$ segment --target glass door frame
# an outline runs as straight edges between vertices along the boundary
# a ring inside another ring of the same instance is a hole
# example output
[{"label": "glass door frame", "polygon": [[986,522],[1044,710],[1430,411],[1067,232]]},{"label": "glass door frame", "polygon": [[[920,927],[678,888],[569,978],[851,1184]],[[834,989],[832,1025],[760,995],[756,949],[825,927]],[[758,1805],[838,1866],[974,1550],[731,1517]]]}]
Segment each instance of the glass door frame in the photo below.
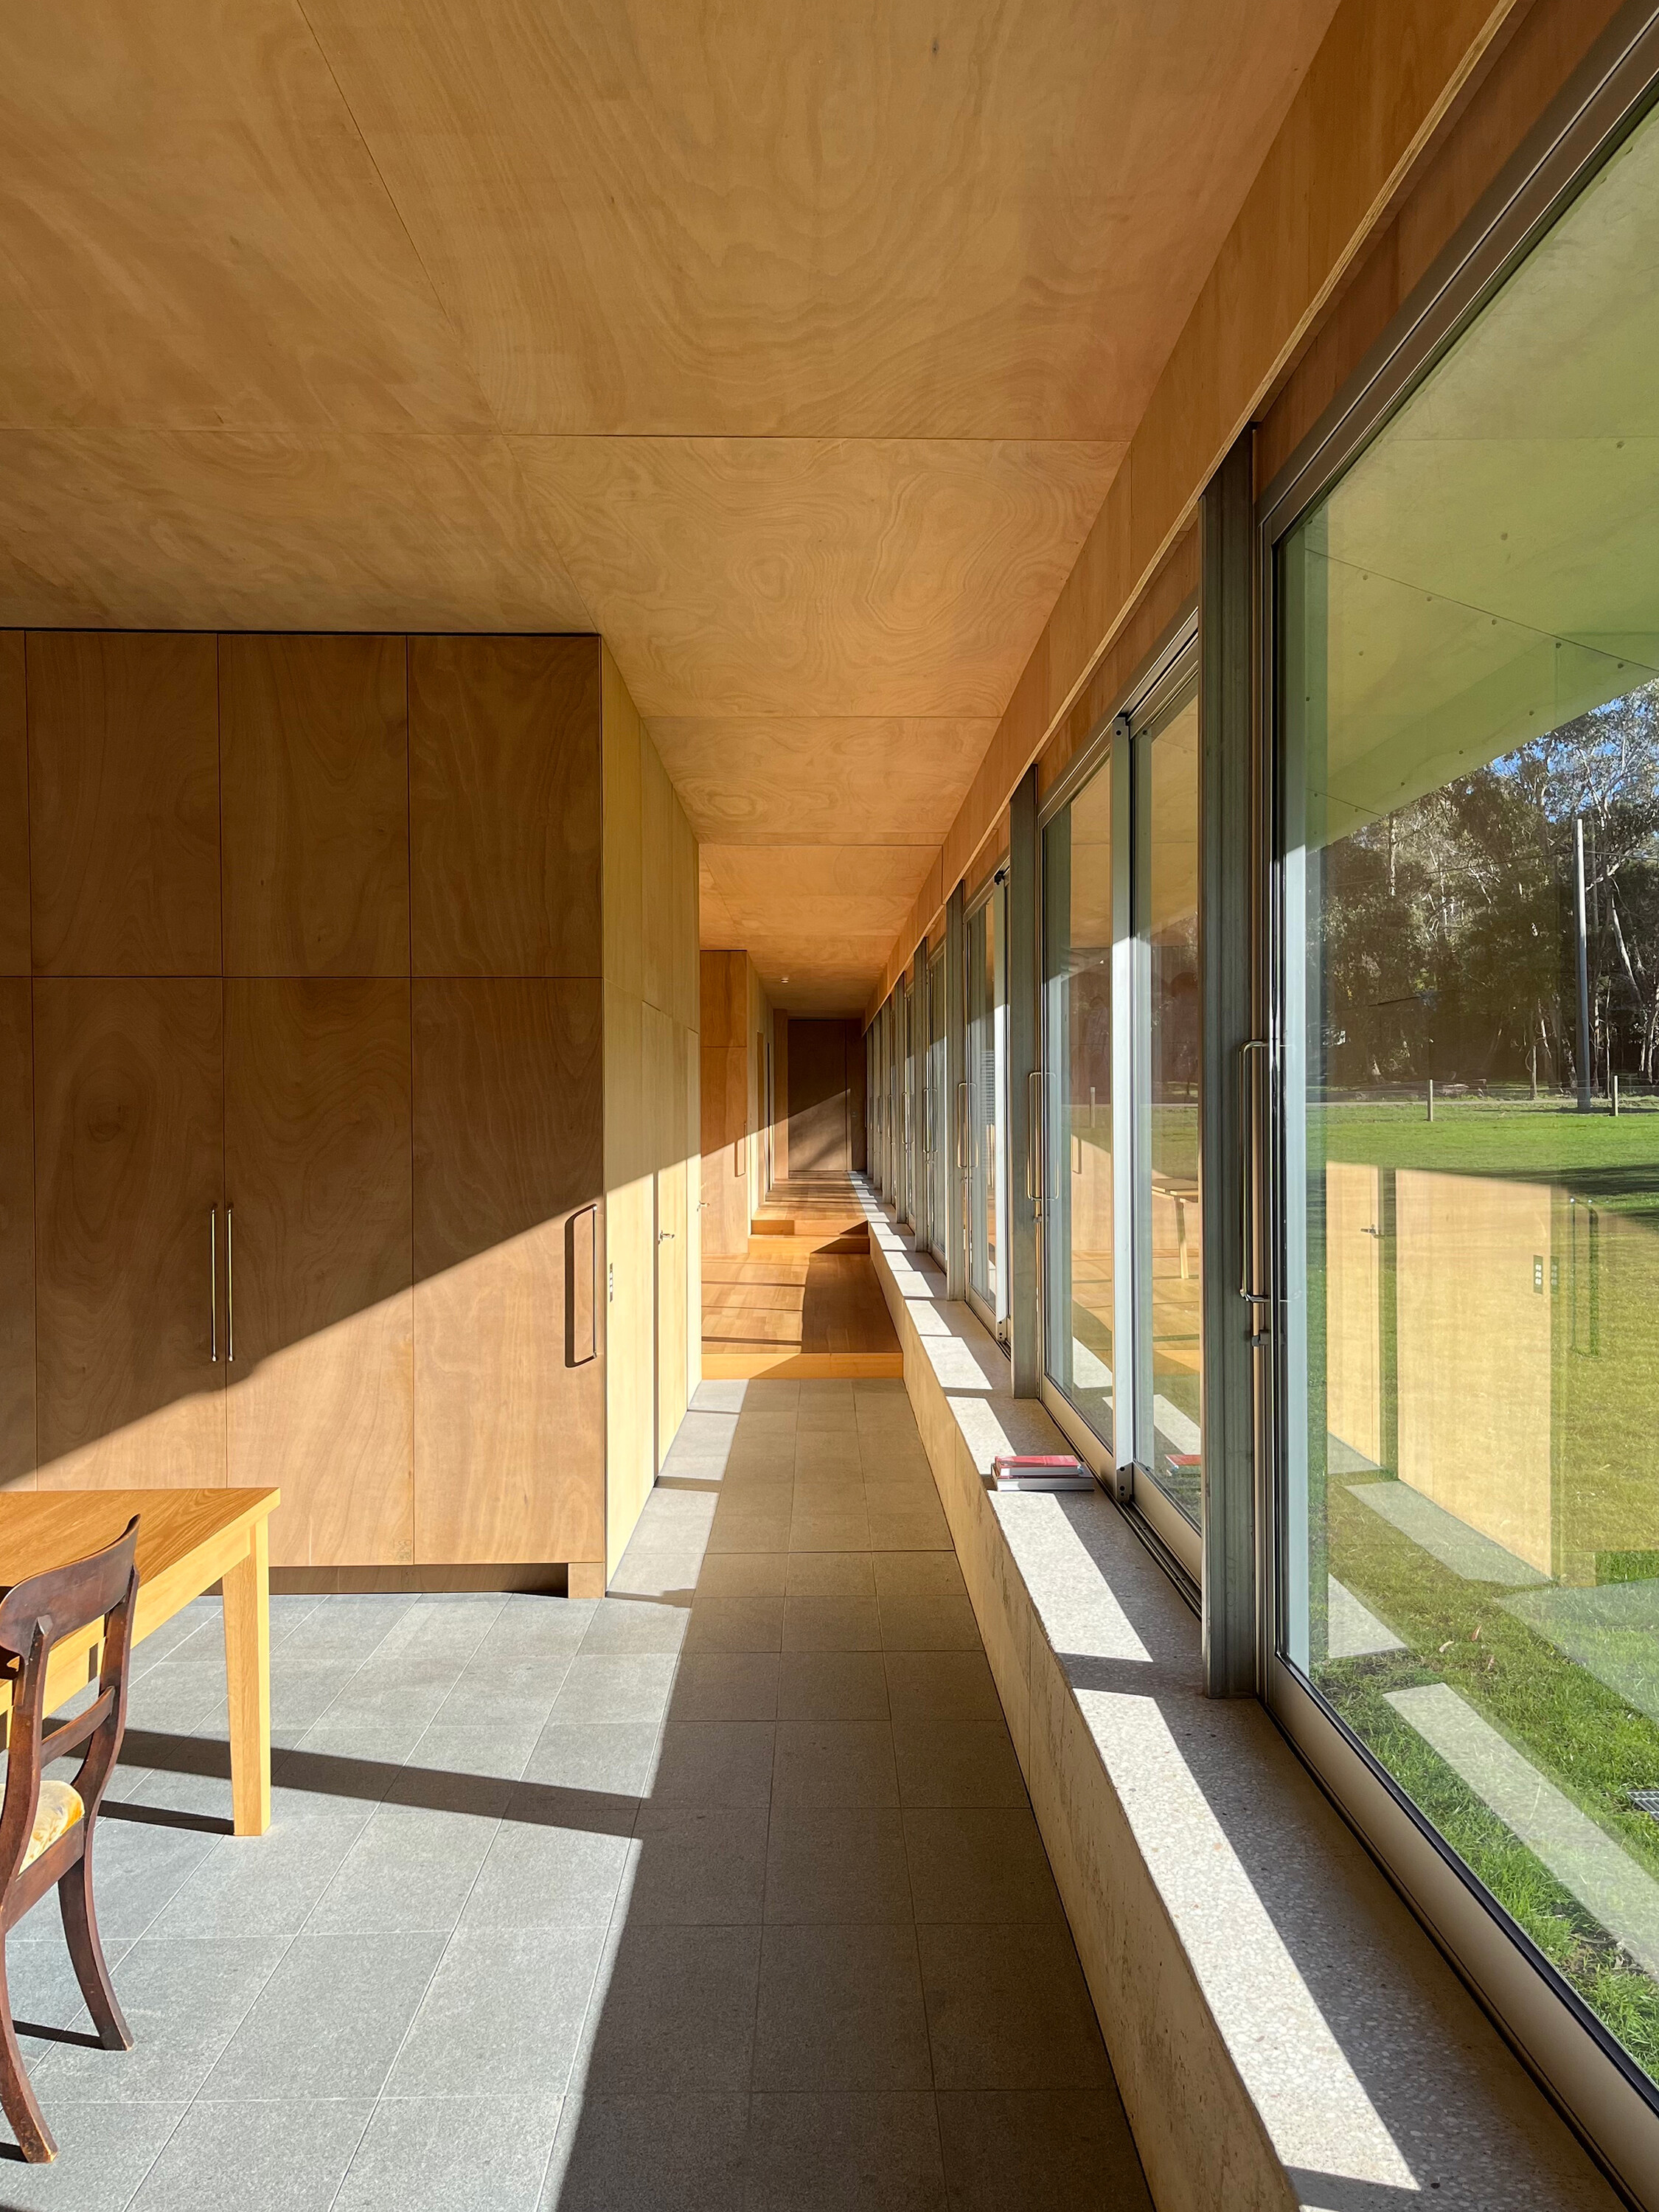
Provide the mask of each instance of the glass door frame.
[{"label": "glass door frame", "polygon": [[946,1263],[948,1200],[946,1186],[952,1164],[948,1137],[948,994],[945,951],[943,945],[929,951],[925,969],[927,979],[924,1049],[925,1127],[927,1138],[925,1216],[918,1224],[918,1244],[943,1267]]},{"label": "glass door frame", "polygon": [[[1139,1165],[1147,1158],[1150,1073],[1147,1051],[1134,1049],[1147,1021],[1150,963],[1143,920],[1133,904],[1146,880],[1151,746],[1171,715],[1197,693],[1200,673],[1197,610],[1184,609],[1120,707],[1101,723],[1038,808],[1038,913],[1041,918],[1046,829],[1099,774],[1111,776],[1112,896],[1111,1018],[1113,1173],[1113,1442],[1100,1438],[1054,1380],[1049,1370],[1046,1250],[1052,1176],[1060,1171],[1042,1144],[1038,1278],[1041,1401],[1073,1445],[1123,1507],[1138,1520],[1190,1602],[1198,1603],[1205,1536],[1164,1493],[1140,1458],[1152,1428],[1146,1377],[1150,1371],[1151,1281],[1150,1224],[1135,1206]],[[1037,1056],[1045,1103],[1041,1126],[1049,1129],[1059,1069],[1052,1061],[1046,983],[1039,991]]]},{"label": "glass door frame", "polygon": [[[973,926],[982,914],[989,939],[993,986],[989,1015],[992,1030],[993,1138],[984,1170],[995,1235],[995,1277],[988,1300],[974,1281],[974,1230],[977,1207],[973,1186],[975,1117],[968,1135],[969,1177],[964,1216],[964,1297],[977,1318],[1001,1342],[1006,1342],[1009,1311],[1009,1237],[1008,1087],[1009,1041],[1007,934],[1007,867],[1003,863],[965,905],[963,939],[963,963],[970,968]],[[972,1115],[978,1089],[969,1074],[968,1113]],[[974,997],[965,975],[963,1004],[971,1010]],[[970,1011],[967,1019],[967,1047],[971,1053],[973,1022]]]},{"label": "glass door frame", "polygon": [[1280,1649],[1295,1608],[1282,1572],[1294,1515],[1288,1492],[1288,1423],[1304,1418],[1308,1376],[1291,1369],[1290,1253],[1303,1208],[1300,1130],[1289,1110],[1299,1038],[1285,1013],[1302,988],[1304,950],[1290,924],[1302,897],[1299,860],[1285,848],[1278,549],[1305,512],[1319,501],[1435,365],[1599,167],[1659,100],[1659,6],[1629,7],[1610,27],[1401,308],[1391,325],[1259,499],[1254,532],[1258,622],[1253,786],[1255,890],[1261,907],[1255,982],[1264,1015],[1266,1078],[1255,1092],[1246,1153],[1245,1204],[1251,1209],[1245,1287],[1259,1302],[1255,1455],[1259,1680],[1269,1710],[1507,2038],[1586,2141],[1614,2171],[1632,2178],[1659,2170],[1659,2112],[1624,2052]]}]

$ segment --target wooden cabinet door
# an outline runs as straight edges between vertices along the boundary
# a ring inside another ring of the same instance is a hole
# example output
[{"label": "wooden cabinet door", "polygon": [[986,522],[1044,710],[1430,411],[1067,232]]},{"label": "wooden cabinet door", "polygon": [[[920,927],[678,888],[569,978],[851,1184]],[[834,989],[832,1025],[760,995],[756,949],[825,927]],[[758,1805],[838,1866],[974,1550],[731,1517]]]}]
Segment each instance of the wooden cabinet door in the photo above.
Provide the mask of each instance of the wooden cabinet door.
[{"label": "wooden cabinet door", "polygon": [[0,978],[0,1487],[33,1487],[36,1456],[33,1114],[30,986],[26,979]]},{"label": "wooden cabinet door", "polygon": [[413,986],[416,1559],[422,1564],[601,1561],[605,1559],[604,1360],[590,1284],[572,1279],[603,1252],[601,985],[592,981],[417,978]]},{"label": "wooden cabinet door", "polygon": [[416,975],[599,977],[602,974],[600,649],[596,637],[411,637],[409,647],[412,966]]},{"label": "wooden cabinet door", "polygon": [[644,1064],[647,1109],[651,1118],[655,1187],[656,1240],[656,1465],[659,1471],[684,1413],[687,1395],[688,1265],[688,1146],[687,1142],[688,1032],[648,1004],[644,1009]]},{"label": "wooden cabinet door", "polygon": [[[219,1486],[225,1475],[223,1167],[220,981],[216,979],[40,979],[34,985],[39,1486],[62,1488]],[[210,1275],[210,1213],[217,1208],[218,1307]]]},{"label": "wooden cabinet door", "polygon": [[219,641],[219,690],[222,749],[225,973],[234,975],[393,976],[410,972],[405,641],[401,636],[225,635]]},{"label": "wooden cabinet door", "polygon": [[30,632],[27,642],[33,951],[36,973],[58,975],[217,975],[221,967],[216,640],[210,634]]},{"label": "wooden cabinet door", "polygon": [[232,1485],[281,1486],[283,1502],[271,1522],[271,1563],[284,1565],[404,1564],[413,1558],[413,1407],[410,999],[406,981],[229,980],[225,988],[226,1193],[234,1223],[234,1362],[228,1370],[228,1464]]}]

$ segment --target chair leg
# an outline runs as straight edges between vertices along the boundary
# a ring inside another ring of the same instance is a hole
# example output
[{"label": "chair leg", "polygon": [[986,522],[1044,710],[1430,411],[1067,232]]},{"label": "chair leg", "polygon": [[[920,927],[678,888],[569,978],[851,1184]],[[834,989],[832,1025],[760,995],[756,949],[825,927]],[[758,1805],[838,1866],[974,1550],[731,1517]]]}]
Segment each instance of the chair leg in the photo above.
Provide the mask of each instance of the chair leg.
[{"label": "chair leg", "polygon": [[0,2105],[27,2163],[47,2163],[57,2158],[57,2144],[44,2119],[28,2078],[13,2025],[6,1975],[3,1936],[0,1935]]},{"label": "chair leg", "polygon": [[82,1996],[103,2049],[131,2049],[132,2039],[117,2000],[103,1954],[94,1906],[89,1852],[84,1852],[57,1886],[67,1944]]}]

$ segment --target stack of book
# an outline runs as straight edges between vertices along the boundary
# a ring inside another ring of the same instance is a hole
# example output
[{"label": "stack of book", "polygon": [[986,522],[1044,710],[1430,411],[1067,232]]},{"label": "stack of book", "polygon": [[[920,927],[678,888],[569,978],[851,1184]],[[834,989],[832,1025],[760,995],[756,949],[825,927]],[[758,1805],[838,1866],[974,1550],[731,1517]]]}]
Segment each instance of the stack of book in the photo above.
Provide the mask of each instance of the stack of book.
[{"label": "stack of book", "polygon": [[1093,1478],[1087,1466],[1073,1455],[1004,1454],[994,1458],[987,1480],[988,1487],[997,1492],[1083,1492],[1093,1488]]}]

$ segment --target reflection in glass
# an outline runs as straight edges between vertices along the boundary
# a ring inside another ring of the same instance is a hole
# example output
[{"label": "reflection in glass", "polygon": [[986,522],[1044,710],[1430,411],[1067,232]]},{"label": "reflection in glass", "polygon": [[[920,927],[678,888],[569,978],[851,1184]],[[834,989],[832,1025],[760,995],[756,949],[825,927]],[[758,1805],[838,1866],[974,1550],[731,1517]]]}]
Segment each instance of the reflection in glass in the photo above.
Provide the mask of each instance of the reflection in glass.
[{"label": "reflection in glass", "polygon": [[927,1141],[928,1149],[924,1242],[941,1263],[945,1259],[945,1178],[949,1170],[945,957],[942,949],[933,958],[927,970],[928,1027],[927,1067]]},{"label": "reflection in glass", "polygon": [[998,887],[967,922],[967,1060],[969,1087],[969,1283],[975,1294],[990,1309],[999,1308],[997,1217],[1001,1164],[1000,1139],[1002,1053],[1000,981],[1002,892]]},{"label": "reflection in glass", "polygon": [[1145,1058],[1144,1141],[1137,1158],[1137,1224],[1141,1244],[1137,1324],[1140,1341],[1142,1413],[1136,1458],[1196,1528],[1200,1523],[1202,1488],[1200,1413],[1200,1308],[1201,1244],[1199,1163],[1198,708],[1195,695],[1136,744],[1146,757],[1139,781],[1147,816],[1138,927],[1146,943],[1145,1012],[1136,1042]]},{"label": "reflection in glass", "polygon": [[1287,1382],[1294,1407],[1286,1468],[1285,1651],[1648,2074],[1659,2077],[1659,512],[1647,473],[1659,466],[1659,297],[1650,278],[1659,138],[1649,123],[1615,156],[1354,467],[1285,542],[1281,565],[1286,996]]},{"label": "reflection in glass", "polygon": [[1042,1247],[1045,1358],[1049,1376],[1109,1449],[1113,1447],[1114,1285],[1112,1111],[1112,837],[1110,771],[1105,768],[1047,825],[1042,835],[1044,1089]]}]

